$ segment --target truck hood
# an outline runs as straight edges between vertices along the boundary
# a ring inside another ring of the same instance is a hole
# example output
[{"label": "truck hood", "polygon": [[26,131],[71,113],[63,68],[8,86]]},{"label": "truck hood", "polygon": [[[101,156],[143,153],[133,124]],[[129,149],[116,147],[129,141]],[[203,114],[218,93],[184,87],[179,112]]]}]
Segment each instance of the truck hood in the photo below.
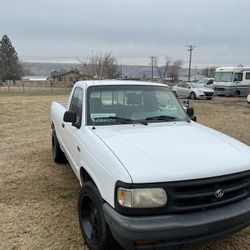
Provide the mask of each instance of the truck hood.
[{"label": "truck hood", "polygon": [[196,123],[178,122],[172,123],[151,123],[147,126],[138,124],[134,125],[119,125],[98,127],[93,131],[113,153],[120,161],[130,175],[133,182],[135,183],[175,181],[211,177],[234,173],[244,171],[250,169],[250,147],[234,139],[216,131]]}]

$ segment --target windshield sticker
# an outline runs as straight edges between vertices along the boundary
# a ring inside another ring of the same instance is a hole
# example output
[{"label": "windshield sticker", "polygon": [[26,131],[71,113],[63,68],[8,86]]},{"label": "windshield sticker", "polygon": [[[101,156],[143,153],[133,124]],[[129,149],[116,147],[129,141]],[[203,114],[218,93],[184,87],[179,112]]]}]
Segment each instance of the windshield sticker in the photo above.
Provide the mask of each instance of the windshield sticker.
[{"label": "windshield sticker", "polygon": [[110,117],[113,117],[117,115],[114,113],[92,113],[91,115],[91,119],[103,118],[108,117],[106,118]]}]

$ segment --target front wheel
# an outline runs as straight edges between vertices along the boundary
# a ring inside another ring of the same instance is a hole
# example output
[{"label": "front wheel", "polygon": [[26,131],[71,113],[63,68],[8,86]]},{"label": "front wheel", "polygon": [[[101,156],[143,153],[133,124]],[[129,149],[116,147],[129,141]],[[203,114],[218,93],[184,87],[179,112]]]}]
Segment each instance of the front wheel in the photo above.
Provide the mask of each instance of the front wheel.
[{"label": "front wheel", "polygon": [[121,249],[115,241],[112,235],[108,226],[105,221],[103,212],[102,207],[103,202],[99,192],[95,185],[91,182],[85,182],[79,196],[78,205],[78,211],[80,227],[84,238],[85,242],[90,250],[100,250]]},{"label": "front wheel", "polygon": [[191,92],[190,96],[190,100],[191,98],[192,100],[196,99],[196,94],[193,92]]}]

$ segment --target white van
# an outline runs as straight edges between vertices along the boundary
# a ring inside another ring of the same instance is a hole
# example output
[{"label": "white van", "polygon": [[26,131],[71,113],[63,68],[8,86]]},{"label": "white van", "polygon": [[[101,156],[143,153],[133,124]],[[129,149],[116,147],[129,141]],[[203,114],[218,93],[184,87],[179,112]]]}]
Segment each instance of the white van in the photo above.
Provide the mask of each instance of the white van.
[{"label": "white van", "polygon": [[213,85],[215,92],[216,95],[231,96],[247,96],[248,94],[248,90],[250,86],[250,67],[221,67],[216,69]]}]

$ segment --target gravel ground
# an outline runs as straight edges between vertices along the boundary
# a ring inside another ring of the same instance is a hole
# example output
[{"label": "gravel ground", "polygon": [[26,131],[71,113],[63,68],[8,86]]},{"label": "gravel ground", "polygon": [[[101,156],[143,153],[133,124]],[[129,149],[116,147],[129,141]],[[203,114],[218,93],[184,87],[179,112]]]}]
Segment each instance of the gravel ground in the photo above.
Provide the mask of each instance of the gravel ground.
[{"label": "gravel ground", "polygon": [[[78,223],[77,208],[77,199],[80,188],[77,180],[68,164],[56,165],[53,161],[51,155],[51,139],[49,107],[52,100],[66,100],[66,96],[15,96],[0,95],[0,223],[0,249],[87,249],[84,245]],[[194,107],[199,122],[219,130],[240,140],[250,145],[250,107],[243,98],[216,98],[211,101],[192,101],[190,105]],[[246,229],[234,235],[221,240],[189,249],[250,249],[250,229]]]}]

